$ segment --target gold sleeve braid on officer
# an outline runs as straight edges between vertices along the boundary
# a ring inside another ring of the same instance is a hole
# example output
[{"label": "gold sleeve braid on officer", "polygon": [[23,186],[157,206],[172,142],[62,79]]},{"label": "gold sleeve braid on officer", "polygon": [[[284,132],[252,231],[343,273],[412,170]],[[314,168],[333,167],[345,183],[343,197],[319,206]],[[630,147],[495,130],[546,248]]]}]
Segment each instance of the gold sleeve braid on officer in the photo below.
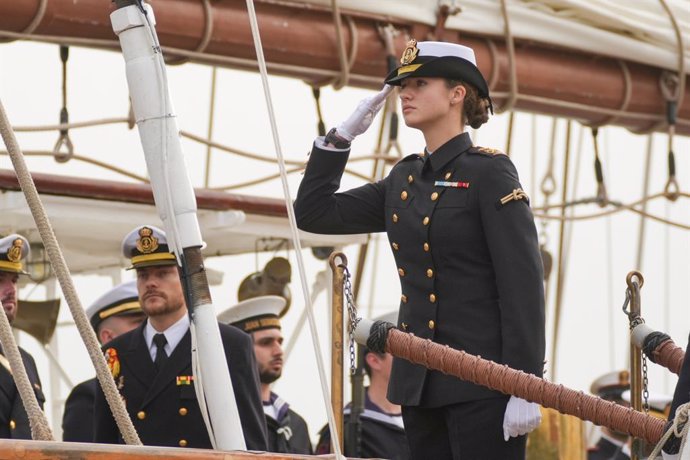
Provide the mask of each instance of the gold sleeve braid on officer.
[{"label": "gold sleeve braid on officer", "polygon": [[[115,338],[104,346],[105,357],[117,386],[126,404],[127,410],[144,445],[205,448],[212,447],[194,390],[195,380],[192,371],[190,321],[181,285],[175,256],[169,250],[164,232],[150,224],[134,228],[123,240],[122,247],[124,256],[130,259],[137,276],[137,290],[142,309],[148,318],[139,327]],[[219,328],[230,372],[247,449],[266,451],[266,427],[261,404],[258,375],[250,336],[234,327],[219,323]],[[95,414],[94,441],[102,443],[124,443],[102,392],[98,387],[94,410]]]},{"label": "gold sleeve braid on officer", "polygon": [[[486,81],[478,70],[473,50],[459,44],[410,41],[399,66],[385,79],[386,85],[380,93],[362,101],[351,117],[314,143],[294,206],[298,225],[304,231],[329,234],[387,232],[402,289],[398,326],[401,330],[541,377],[545,344],[543,270],[533,217],[512,161],[496,150],[474,146],[465,126],[477,128],[487,121],[492,105]],[[457,459],[480,458],[523,459],[525,454],[525,433],[538,425],[540,418],[538,406],[395,358],[387,398],[401,406],[413,458]],[[408,155],[395,165],[385,179],[338,193],[352,140],[366,130],[392,88],[388,85],[398,85],[404,123],[423,132],[426,143],[425,153]],[[517,413],[529,413],[528,429],[519,428],[515,422]]]},{"label": "gold sleeve braid on officer", "polygon": [[291,408],[285,400],[271,390],[271,385],[282,376],[284,362],[283,358],[281,318],[287,313],[289,307],[284,297],[273,295],[265,295],[246,299],[233,306],[218,315],[219,321],[236,327],[246,332],[252,337],[261,386],[261,395],[268,432],[268,451],[280,453],[309,454],[313,452],[307,424],[303,418]]},{"label": "gold sleeve braid on officer", "polygon": [[[11,234],[0,239],[0,297],[4,311],[10,324],[15,320],[18,310],[18,297],[17,284],[19,276],[27,275],[23,268],[23,260],[28,258],[30,251],[29,241],[19,234]],[[15,384],[8,360],[0,346],[0,438],[19,439],[32,439],[29,419]],[[19,346],[19,352],[39,405],[43,409],[45,398],[34,359],[28,352]]]}]

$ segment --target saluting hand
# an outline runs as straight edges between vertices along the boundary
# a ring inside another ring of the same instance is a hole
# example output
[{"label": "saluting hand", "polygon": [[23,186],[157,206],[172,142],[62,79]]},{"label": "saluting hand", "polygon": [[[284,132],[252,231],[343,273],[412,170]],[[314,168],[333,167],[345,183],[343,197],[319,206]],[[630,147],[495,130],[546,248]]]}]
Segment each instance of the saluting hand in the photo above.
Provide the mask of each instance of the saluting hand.
[{"label": "saluting hand", "polygon": [[363,133],[368,129],[376,115],[383,105],[389,93],[393,90],[392,86],[386,84],[380,92],[374,95],[361,100],[357,107],[350,117],[341,123],[336,129],[337,135],[350,142],[357,136]]},{"label": "saluting hand", "polygon": [[515,437],[526,434],[538,427],[541,421],[541,413],[538,404],[529,402],[523,399],[513,396],[511,396],[506,408],[503,425],[504,436],[505,442],[511,437]]}]

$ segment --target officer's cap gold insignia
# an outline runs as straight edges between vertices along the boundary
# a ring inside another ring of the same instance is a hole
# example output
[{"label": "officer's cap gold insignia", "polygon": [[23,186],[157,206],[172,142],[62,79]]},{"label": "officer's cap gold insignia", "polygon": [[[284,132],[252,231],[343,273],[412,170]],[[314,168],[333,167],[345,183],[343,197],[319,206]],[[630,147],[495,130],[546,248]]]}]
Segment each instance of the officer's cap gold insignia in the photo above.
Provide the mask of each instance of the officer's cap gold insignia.
[{"label": "officer's cap gold insignia", "polygon": [[17,263],[21,260],[22,254],[22,249],[24,242],[21,238],[16,238],[13,242],[11,246],[7,252],[7,259],[11,262]]},{"label": "officer's cap gold insignia", "polygon": [[400,61],[402,65],[407,65],[411,63],[418,56],[419,50],[417,47],[417,42],[414,38],[408,41],[408,42],[402,54]]},{"label": "officer's cap gold insignia", "polygon": [[139,231],[139,238],[136,243],[137,250],[143,254],[149,254],[155,252],[159,247],[157,238],[153,236],[153,230],[147,227],[142,227]]}]

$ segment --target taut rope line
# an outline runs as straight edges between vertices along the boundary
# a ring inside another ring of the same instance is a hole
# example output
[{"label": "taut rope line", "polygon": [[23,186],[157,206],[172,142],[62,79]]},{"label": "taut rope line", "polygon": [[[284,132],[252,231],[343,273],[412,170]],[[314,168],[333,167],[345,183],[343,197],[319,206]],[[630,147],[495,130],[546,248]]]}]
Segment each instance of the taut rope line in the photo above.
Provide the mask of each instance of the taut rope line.
[{"label": "taut rope line", "polygon": [[[332,439],[338,439],[338,432],[336,428],[334,413],[330,403],[329,394],[317,327],[313,312],[313,307],[310,296],[302,254],[302,249],[290,192],[284,160],[277,127],[277,123],[273,107],[265,60],[253,0],[246,0],[254,43],[267,107],[281,180],[290,226],[292,239],[299,271],[301,285],[307,311],[313,347],[317,365],[323,399],[327,414],[328,424]],[[339,443],[333,442],[333,448],[337,459],[343,458]]]}]

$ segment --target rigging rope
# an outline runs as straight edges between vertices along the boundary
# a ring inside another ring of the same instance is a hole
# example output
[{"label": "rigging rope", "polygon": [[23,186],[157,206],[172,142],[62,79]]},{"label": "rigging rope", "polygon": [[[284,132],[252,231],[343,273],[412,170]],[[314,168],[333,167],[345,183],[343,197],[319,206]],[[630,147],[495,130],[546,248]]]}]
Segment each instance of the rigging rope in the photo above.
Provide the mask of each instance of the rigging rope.
[{"label": "rigging rope", "polygon": [[[280,172],[281,180],[290,226],[305,304],[307,311],[313,347],[316,359],[323,400],[326,407],[329,428],[332,439],[340,439],[336,428],[333,410],[331,406],[320,344],[318,330],[313,312],[313,306],[309,292],[303,258],[301,244],[292,202],[282,150],[268,81],[267,70],[253,0],[246,0],[254,43],[265,97],[278,164]],[[339,443],[334,442],[333,445],[336,458],[341,459],[342,455]]]},{"label": "rigging rope", "polygon": [[[506,39],[506,46],[508,54],[510,83],[508,97],[504,105],[495,111],[499,114],[508,111],[512,111],[519,95],[517,78],[514,39],[511,32],[506,0],[501,0],[501,10],[504,23],[504,31]],[[494,66],[498,65],[496,61],[494,61]]]},{"label": "rigging rope", "polygon": [[[71,140],[69,136],[69,132],[68,128],[62,128],[59,132],[59,136],[54,146],[53,150],[55,154],[55,160],[60,163],[64,163],[70,160],[73,155],[74,148]],[[69,54],[69,47],[65,46],[60,46],[60,54],[62,66],[62,106],[59,117],[61,126],[62,125],[69,123],[69,113],[67,107],[67,65]],[[68,151],[65,153],[59,153],[63,146]]]},{"label": "rigging rope", "polygon": [[52,267],[71,312],[78,330],[86,347],[109,405],[124,439],[127,444],[141,444],[128,413],[116,387],[114,380],[99,346],[95,333],[87,317],[75,290],[69,271],[46,213],[25,162],[2,103],[0,101],[0,132],[7,148],[16,172],[19,183],[23,191],[47,253]]}]

